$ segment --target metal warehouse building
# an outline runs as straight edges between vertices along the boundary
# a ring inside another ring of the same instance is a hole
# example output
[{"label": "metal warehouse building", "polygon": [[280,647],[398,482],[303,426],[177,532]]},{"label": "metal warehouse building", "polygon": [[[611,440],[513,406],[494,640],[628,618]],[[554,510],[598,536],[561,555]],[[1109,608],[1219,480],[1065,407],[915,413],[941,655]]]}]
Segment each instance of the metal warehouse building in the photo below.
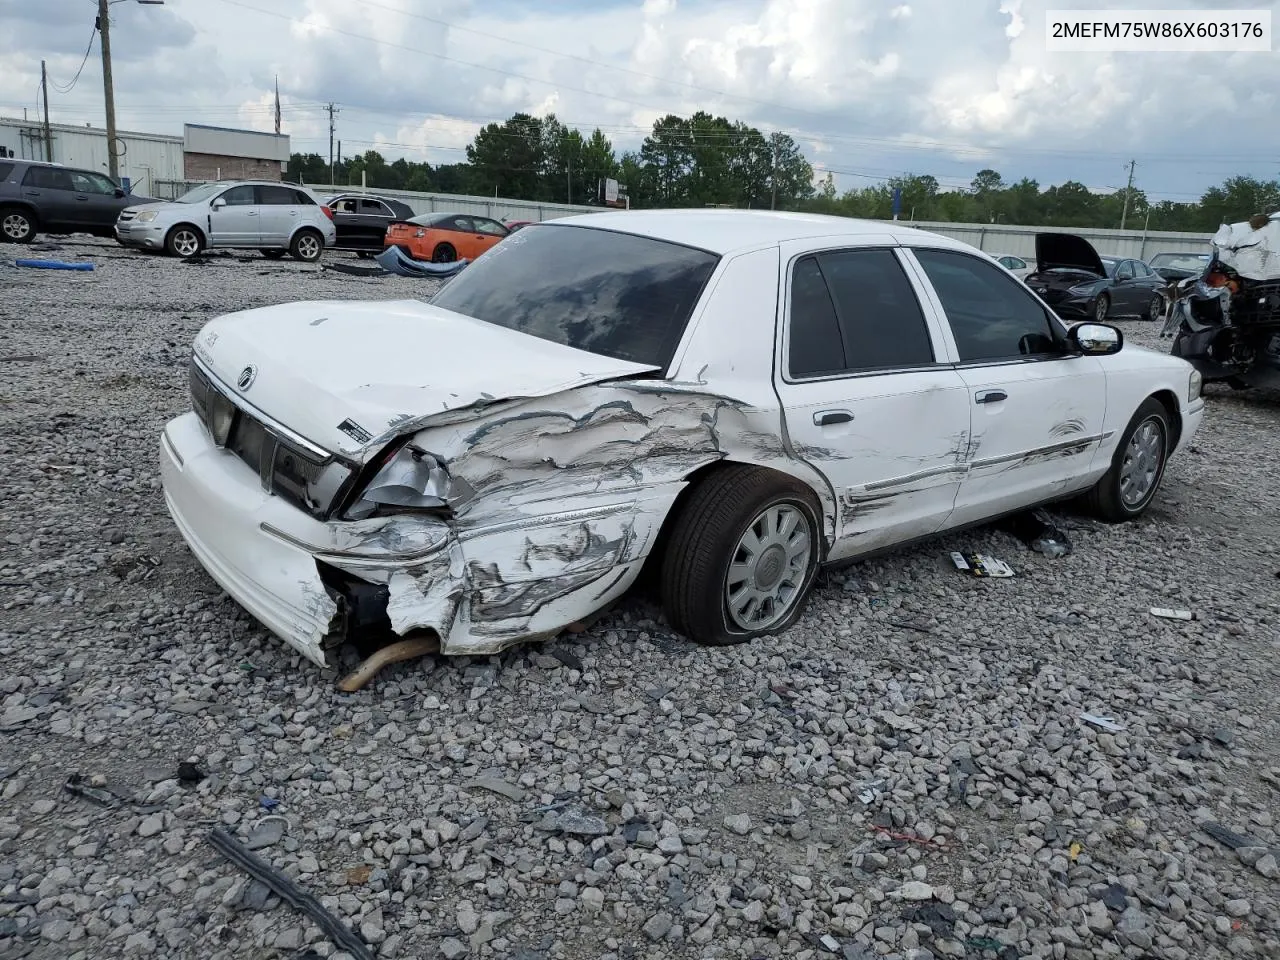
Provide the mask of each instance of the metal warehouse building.
[{"label": "metal warehouse building", "polygon": [[[184,141],[182,137],[123,131],[118,131],[119,172],[138,194],[154,195],[156,181],[182,180],[184,163]],[[50,125],[53,162],[107,172],[108,163],[106,130],[99,128],[54,123]],[[47,159],[44,126],[38,121],[0,117],[0,148],[6,156],[42,160]]]}]

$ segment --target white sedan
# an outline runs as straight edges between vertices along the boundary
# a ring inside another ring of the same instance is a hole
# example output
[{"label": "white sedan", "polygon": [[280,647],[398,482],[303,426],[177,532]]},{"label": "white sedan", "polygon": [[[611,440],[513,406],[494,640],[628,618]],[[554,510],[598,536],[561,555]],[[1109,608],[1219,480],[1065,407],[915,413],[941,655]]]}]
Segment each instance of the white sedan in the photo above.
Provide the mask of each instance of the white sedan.
[{"label": "white sedan", "polygon": [[671,625],[698,642],[724,645],[785,629],[795,621],[821,566],[1082,493],[1107,521],[1136,518],[1155,498],[1169,457],[1188,444],[1202,419],[1201,378],[1184,360],[1126,345],[1117,328],[1090,322],[1067,327],[1034,294],[986,256],[961,242],[890,223],[765,212],[671,210],[591,214],[530,225],[506,239],[424,302],[302,302],[217,317],[197,335],[190,370],[193,410],[167,423],[162,438],[163,491],[177,528],[212,577],[265,625],[319,665],[346,638],[376,645],[407,637],[436,637],[444,654],[487,655],[522,641],[552,636],[616,600],[652,565]]}]

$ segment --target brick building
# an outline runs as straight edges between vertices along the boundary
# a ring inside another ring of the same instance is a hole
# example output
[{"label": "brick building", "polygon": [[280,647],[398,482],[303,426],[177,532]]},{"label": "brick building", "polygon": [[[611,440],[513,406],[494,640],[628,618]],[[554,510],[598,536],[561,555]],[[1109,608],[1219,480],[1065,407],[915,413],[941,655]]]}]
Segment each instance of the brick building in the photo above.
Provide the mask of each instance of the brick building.
[{"label": "brick building", "polygon": [[287,167],[290,154],[290,141],[288,135],[258,132],[184,123],[184,176],[187,181],[204,181],[236,179],[261,179],[280,180]]}]

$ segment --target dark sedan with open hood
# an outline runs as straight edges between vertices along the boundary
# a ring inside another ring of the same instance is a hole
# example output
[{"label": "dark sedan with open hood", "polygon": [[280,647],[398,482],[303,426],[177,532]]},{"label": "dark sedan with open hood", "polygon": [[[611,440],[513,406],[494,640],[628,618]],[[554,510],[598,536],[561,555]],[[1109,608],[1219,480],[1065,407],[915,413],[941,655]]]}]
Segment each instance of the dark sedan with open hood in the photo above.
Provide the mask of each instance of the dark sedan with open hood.
[{"label": "dark sedan with open hood", "polygon": [[1035,238],[1038,269],[1025,278],[1025,283],[1061,316],[1091,318],[1101,323],[1110,315],[1136,315],[1148,320],[1160,318],[1164,310],[1163,279],[1140,260],[1101,257],[1088,241],[1076,235],[1056,233],[1040,233]]}]

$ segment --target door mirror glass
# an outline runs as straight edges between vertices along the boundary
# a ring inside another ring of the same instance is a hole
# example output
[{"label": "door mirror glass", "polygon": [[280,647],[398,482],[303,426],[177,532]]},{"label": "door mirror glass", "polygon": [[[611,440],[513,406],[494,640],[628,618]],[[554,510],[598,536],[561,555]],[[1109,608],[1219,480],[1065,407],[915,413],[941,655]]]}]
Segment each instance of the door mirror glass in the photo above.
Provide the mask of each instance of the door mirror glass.
[{"label": "door mirror glass", "polygon": [[1091,355],[1108,355],[1118,353],[1123,345],[1123,334],[1119,329],[1111,325],[1094,323],[1081,323],[1072,327],[1067,336],[1072,346],[1082,354]]}]

